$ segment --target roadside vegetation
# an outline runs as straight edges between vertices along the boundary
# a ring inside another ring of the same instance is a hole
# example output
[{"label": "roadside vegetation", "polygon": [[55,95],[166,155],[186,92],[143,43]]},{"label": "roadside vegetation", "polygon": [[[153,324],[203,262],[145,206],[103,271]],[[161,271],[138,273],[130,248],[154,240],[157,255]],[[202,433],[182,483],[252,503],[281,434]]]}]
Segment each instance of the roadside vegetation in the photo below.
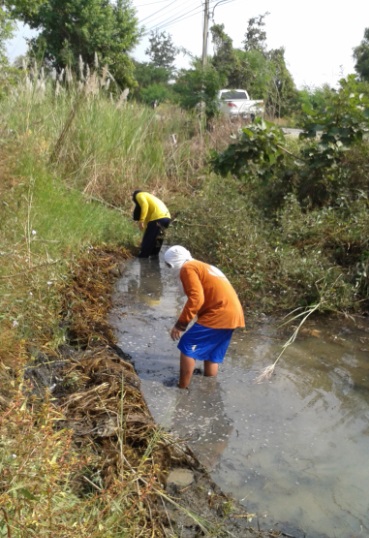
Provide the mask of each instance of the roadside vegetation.
[{"label": "roadside vegetation", "polygon": [[[0,367],[0,536],[11,538],[84,536],[89,538],[185,536],[200,533],[220,537],[240,528],[228,519],[238,509],[219,492],[205,485],[207,511],[201,514],[179,494],[171,499],[163,487],[168,469],[177,464],[200,470],[182,442],[175,441],[154,425],[139,390],[139,381],[124,351],[118,349],[107,321],[114,284],[130,257],[135,254],[140,236],[132,221],[132,191],[138,188],[153,192],[167,203],[174,217],[166,241],[185,245],[193,255],[223,268],[238,291],[250,324],[262,314],[273,316],[310,312],[316,315],[369,315],[369,211],[369,162],[368,158],[369,96],[367,69],[367,37],[357,49],[358,73],[340,81],[339,88],[297,91],[285,65],[283,50],[267,51],[262,16],[249,21],[244,50],[235,50],[222,25],[211,28],[217,51],[205,70],[196,58],[191,69],[179,72],[173,85],[175,47],[166,33],[151,35],[150,63],[137,65],[122,52],[122,39],[129,33],[125,46],[128,51],[140,37],[130,3],[117,2],[116,8],[100,10],[99,1],[80,23],[86,31],[71,33],[69,43],[61,42],[60,22],[52,16],[57,2],[17,0],[0,9],[0,61],[4,67],[0,81]],[[251,96],[265,100],[266,115],[252,123],[230,122],[218,116],[215,97],[222,84],[240,87],[249,79]],[[37,28],[41,25],[49,31],[34,41],[34,53],[13,66],[6,65],[1,39],[11,34],[8,12]],[[101,21],[100,32],[107,32],[105,52],[93,50],[95,16]],[[248,514],[243,512],[236,523],[244,522],[242,536],[263,536],[248,527]],[[82,34],[93,41],[84,44],[86,64],[77,50]],[[302,129],[299,137],[284,134],[281,125]],[[74,16],[75,1],[64,6],[63,17]],[[117,44],[107,34],[117,24],[121,30]]]}]

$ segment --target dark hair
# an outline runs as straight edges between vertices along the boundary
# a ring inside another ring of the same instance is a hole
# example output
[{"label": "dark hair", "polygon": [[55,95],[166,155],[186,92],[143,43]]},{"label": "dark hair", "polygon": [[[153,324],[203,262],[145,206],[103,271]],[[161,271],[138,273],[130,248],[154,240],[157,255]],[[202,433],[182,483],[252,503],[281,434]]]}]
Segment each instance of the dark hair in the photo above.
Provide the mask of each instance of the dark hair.
[{"label": "dark hair", "polygon": [[134,221],[138,221],[140,220],[141,210],[140,206],[137,203],[133,211],[133,219]]},{"label": "dark hair", "polygon": [[139,190],[135,190],[132,195],[132,199],[136,204],[136,195],[141,192],[143,191]]},{"label": "dark hair", "polygon": [[133,220],[135,221],[139,221],[140,219],[141,212],[141,208],[138,203],[136,199],[136,195],[141,192],[143,191],[139,190],[135,190],[133,193],[132,198],[135,204],[135,207],[133,211]]}]

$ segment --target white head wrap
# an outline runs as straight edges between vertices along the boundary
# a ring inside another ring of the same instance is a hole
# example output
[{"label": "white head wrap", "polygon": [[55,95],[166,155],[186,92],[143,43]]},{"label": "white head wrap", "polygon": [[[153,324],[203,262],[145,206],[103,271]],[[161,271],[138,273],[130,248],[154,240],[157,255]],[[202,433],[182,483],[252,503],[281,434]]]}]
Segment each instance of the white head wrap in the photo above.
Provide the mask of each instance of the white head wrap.
[{"label": "white head wrap", "polygon": [[182,246],[176,245],[171,247],[165,252],[164,257],[165,262],[171,266],[174,269],[179,271],[182,266],[185,262],[193,259],[190,252]]}]

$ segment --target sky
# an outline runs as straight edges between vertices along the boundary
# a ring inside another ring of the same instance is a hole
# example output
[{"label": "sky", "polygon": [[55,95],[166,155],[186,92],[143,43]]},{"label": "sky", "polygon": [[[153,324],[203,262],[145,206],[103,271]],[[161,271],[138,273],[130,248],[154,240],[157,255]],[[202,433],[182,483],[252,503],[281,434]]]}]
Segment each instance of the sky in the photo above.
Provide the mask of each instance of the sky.
[{"label": "sky", "polygon": [[[250,18],[269,13],[264,18],[268,49],[284,47],[286,64],[299,90],[306,86],[313,88],[328,84],[333,87],[337,86],[339,79],[355,72],[354,68],[353,49],[362,42],[365,28],[369,26],[369,2],[365,0],[352,0],[348,2],[339,2],[335,0],[311,0],[303,2],[296,0],[209,0],[210,12],[210,24],[224,24],[225,32],[232,38],[234,47],[241,48]],[[145,26],[146,34],[138,47],[134,50],[133,55],[138,61],[149,61],[145,51],[148,46],[148,36],[150,32],[157,29],[171,35],[174,45],[187,50],[193,55],[202,56],[204,19],[203,10],[204,0],[132,0],[140,25]],[[8,55],[11,60],[25,52],[26,48],[24,37],[30,37],[30,31],[20,25],[16,37],[8,45]],[[190,56],[179,55],[176,62],[177,67],[189,67]],[[211,36],[209,36],[208,54],[212,54]]]}]

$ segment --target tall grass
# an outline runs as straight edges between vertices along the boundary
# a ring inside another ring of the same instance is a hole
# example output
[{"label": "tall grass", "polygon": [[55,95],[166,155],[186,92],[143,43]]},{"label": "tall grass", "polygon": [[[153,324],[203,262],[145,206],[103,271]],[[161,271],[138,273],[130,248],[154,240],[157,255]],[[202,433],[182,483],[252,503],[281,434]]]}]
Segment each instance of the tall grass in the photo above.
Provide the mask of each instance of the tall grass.
[{"label": "tall grass", "polygon": [[[237,136],[237,128],[219,122],[211,133],[202,133],[195,116],[190,116],[170,105],[164,105],[154,110],[115,98],[100,88],[98,78],[92,77],[81,90],[81,84],[67,85],[57,93],[55,82],[46,79],[43,85],[36,82],[17,87],[0,105],[2,116],[1,133],[9,149],[6,153],[9,164],[22,179],[15,181],[10,198],[2,208],[1,234],[7,228],[5,240],[17,254],[6,259],[2,269],[21,260],[23,264],[39,268],[28,273],[31,280],[43,273],[43,281],[52,282],[66,250],[70,252],[91,243],[139,241],[131,224],[131,192],[138,187],[150,190],[166,201],[177,218],[168,235],[168,240],[183,243],[197,256],[222,266],[232,278],[244,302],[263,311],[288,310],[298,306],[307,307],[318,302],[324,289],[325,309],[346,310],[368,296],[366,277],[368,260],[363,253],[362,237],[368,226],[366,193],[347,209],[343,196],[341,209],[324,208],[304,212],[292,195],[287,197],[277,217],[269,220],[255,201],[262,190],[255,178],[239,180],[230,177],[223,179],[208,173],[207,165],[210,148],[220,149]],[[23,148],[14,164],[12,153],[15,146]],[[28,312],[32,295],[23,300]],[[357,260],[350,259],[355,253],[356,246],[361,253]],[[16,264],[11,273],[17,275]],[[295,151],[297,142],[291,141]]]},{"label": "tall grass", "polygon": [[107,243],[130,246],[140,239],[131,221],[132,200],[131,193],[135,188],[148,189],[171,203],[183,181],[185,191],[191,190],[205,161],[206,151],[192,151],[198,137],[196,119],[191,118],[175,108],[162,106],[157,111],[115,98],[101,90],[102,82],[93,74],[84,83],[66,84],[62,87],[55,81],[45,77],[43,71],[34,69],[30,78],[25,72],[23,85],[17,86],[0,104],[1,123],[0,128],[3,144],[3,181],[0,187],[2,198],[0,232],[2,261],[0,275],[2,321],[23,336],[45,331],[45,326],[53,326],[59,342],[61,332],[57,330],[58,292],[57,285],[80,250],[96,244]]},{"label": "tall grass", "polygon": [[201,137],[196,118],[192,118],[175,107],[164,105],[155,110],[127,101],[121,106],[118,100],[98,91],[91,91],[91,87],[82,91],[74,87],[55,95],[55,83],[47,80],[43,92],[31,84],[12,92],[7,101],[0,104],[5,122],[18,141],[45,160],[49,158],[55,172],[60,175],[68,186],[79,189],[92,198],[102,199],[109,203],[127,208],[131,201],[131,192],[137,188],[145,188],[165,197],[170,191],[179,187],[179,180],[191,180],[205,162],[206,152],[201,150],[199,141]]}]

